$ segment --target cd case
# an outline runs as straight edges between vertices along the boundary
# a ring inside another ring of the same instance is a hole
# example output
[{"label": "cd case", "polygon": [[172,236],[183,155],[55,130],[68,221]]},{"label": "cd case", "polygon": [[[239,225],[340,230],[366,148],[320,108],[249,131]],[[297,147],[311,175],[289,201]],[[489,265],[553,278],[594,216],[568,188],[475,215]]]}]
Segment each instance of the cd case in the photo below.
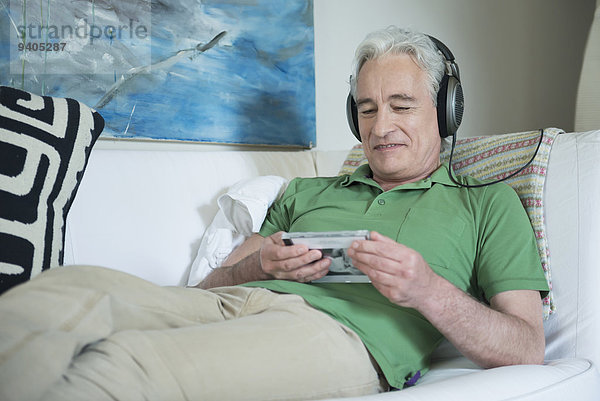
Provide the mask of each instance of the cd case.
[{"label": "cd case", "polygon": [[327,275],[320,279],[312,282],[349,283],[366,283],[370,282],[369,278],[354,266],[351,259],[347,254],[347,247],[348,249],[354,240],[366,240],[370,239],[370,234],[368,230],[358,230],[354,231],[339,231],[317,232],[294,232],[282,234],[282,239],[286,245],[299,244],[305,245],[310,249],[320,249],[324,257],[330,258],[332,262]]}]

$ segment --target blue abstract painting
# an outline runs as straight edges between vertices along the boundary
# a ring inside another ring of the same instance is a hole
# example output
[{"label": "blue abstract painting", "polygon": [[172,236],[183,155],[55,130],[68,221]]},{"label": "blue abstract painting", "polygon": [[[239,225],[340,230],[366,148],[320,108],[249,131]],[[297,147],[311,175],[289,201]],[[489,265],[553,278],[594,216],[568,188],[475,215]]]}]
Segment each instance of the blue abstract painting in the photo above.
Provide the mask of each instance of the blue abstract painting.
[{"label": "blue abstract painting", "polygon": [[105,137],[308,147],[316,146],[313,0],[0,0],[0,84],[21,88],[38,94],[74,98],[96,108],[106,120]]}]

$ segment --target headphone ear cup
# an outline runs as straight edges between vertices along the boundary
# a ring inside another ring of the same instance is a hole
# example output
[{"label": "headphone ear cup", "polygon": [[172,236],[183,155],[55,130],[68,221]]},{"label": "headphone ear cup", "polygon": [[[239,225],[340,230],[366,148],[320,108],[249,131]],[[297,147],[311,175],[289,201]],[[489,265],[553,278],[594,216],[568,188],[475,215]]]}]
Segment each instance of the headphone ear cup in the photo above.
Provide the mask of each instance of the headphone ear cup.
[{"label": "headphone ear cup", "polygon": [[464,109],[464,98],[461,83],[456,77],[445,74],[441,81],[439,90],[437,96],[437,110],[439,133],[442,138],[455,135],[459,127],[462,120]]},{"label": "headphone ear cup", "polygon": [[354,136],[361,142],[360,132],[358,126],[358,115],[357,106],[351,94],[349,94],[347,98],[346,107],[346,115],[349,126]]},{"label": "headphone ear cup", "polygon": [[448,85],[449,77],[446,73],[441,80],[437,96],[437,113],[439,134],[441,138],[446,138],[449,134],[448,130],[446,108],[447,110],[448,92]]},{"label": "headphone ear cup", "polygon": [[448,115],[448,122],[449,130],[451,130],[451,135],[455,135],[462,121],[464,110],[464,96],[462,86],[460,80],[453,76],[451,76],[448,85],[448,94],[451,100],[448,105],[450,107],[447,111]]}]

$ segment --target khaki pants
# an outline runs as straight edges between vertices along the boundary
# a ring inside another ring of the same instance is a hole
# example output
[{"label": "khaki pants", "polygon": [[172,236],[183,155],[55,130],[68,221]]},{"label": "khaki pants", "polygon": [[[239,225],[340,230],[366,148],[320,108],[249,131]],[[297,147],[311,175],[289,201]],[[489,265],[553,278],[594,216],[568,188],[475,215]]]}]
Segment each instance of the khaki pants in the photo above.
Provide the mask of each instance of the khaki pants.
[{"label": "khaki pants", "polygon": [[5,400],[179,400],[302,400],[370,394],[381,390],[377,372],[366,349],[355,333],[325,314],[312,308],[299,296],[274,293],[265,289],[236,287],[227,287],[206,291],[190,288],[160,287],[130,275],[102,268],[75,266],[51,270],[0,296],[0,399]]}]

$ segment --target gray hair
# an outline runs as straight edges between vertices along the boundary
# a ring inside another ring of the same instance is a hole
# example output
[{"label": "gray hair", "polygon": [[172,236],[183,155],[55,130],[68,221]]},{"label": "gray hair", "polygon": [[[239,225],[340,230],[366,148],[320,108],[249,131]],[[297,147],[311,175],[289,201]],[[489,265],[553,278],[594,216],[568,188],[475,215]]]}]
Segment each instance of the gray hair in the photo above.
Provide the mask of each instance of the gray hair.
[{"label": "gray hair", "polygon": [[350,81],[350,89],[352,96],[356,100],[357,81],[358,75],[365,62],[387,55],[408,54],[426,74],[428,78],[428,87],[433,103],[437,107],[437,93],[446,68],[444,57],[439,52],[436,46],[427,35],[393,26],[370,33],[359,45],[355,53]]}]

